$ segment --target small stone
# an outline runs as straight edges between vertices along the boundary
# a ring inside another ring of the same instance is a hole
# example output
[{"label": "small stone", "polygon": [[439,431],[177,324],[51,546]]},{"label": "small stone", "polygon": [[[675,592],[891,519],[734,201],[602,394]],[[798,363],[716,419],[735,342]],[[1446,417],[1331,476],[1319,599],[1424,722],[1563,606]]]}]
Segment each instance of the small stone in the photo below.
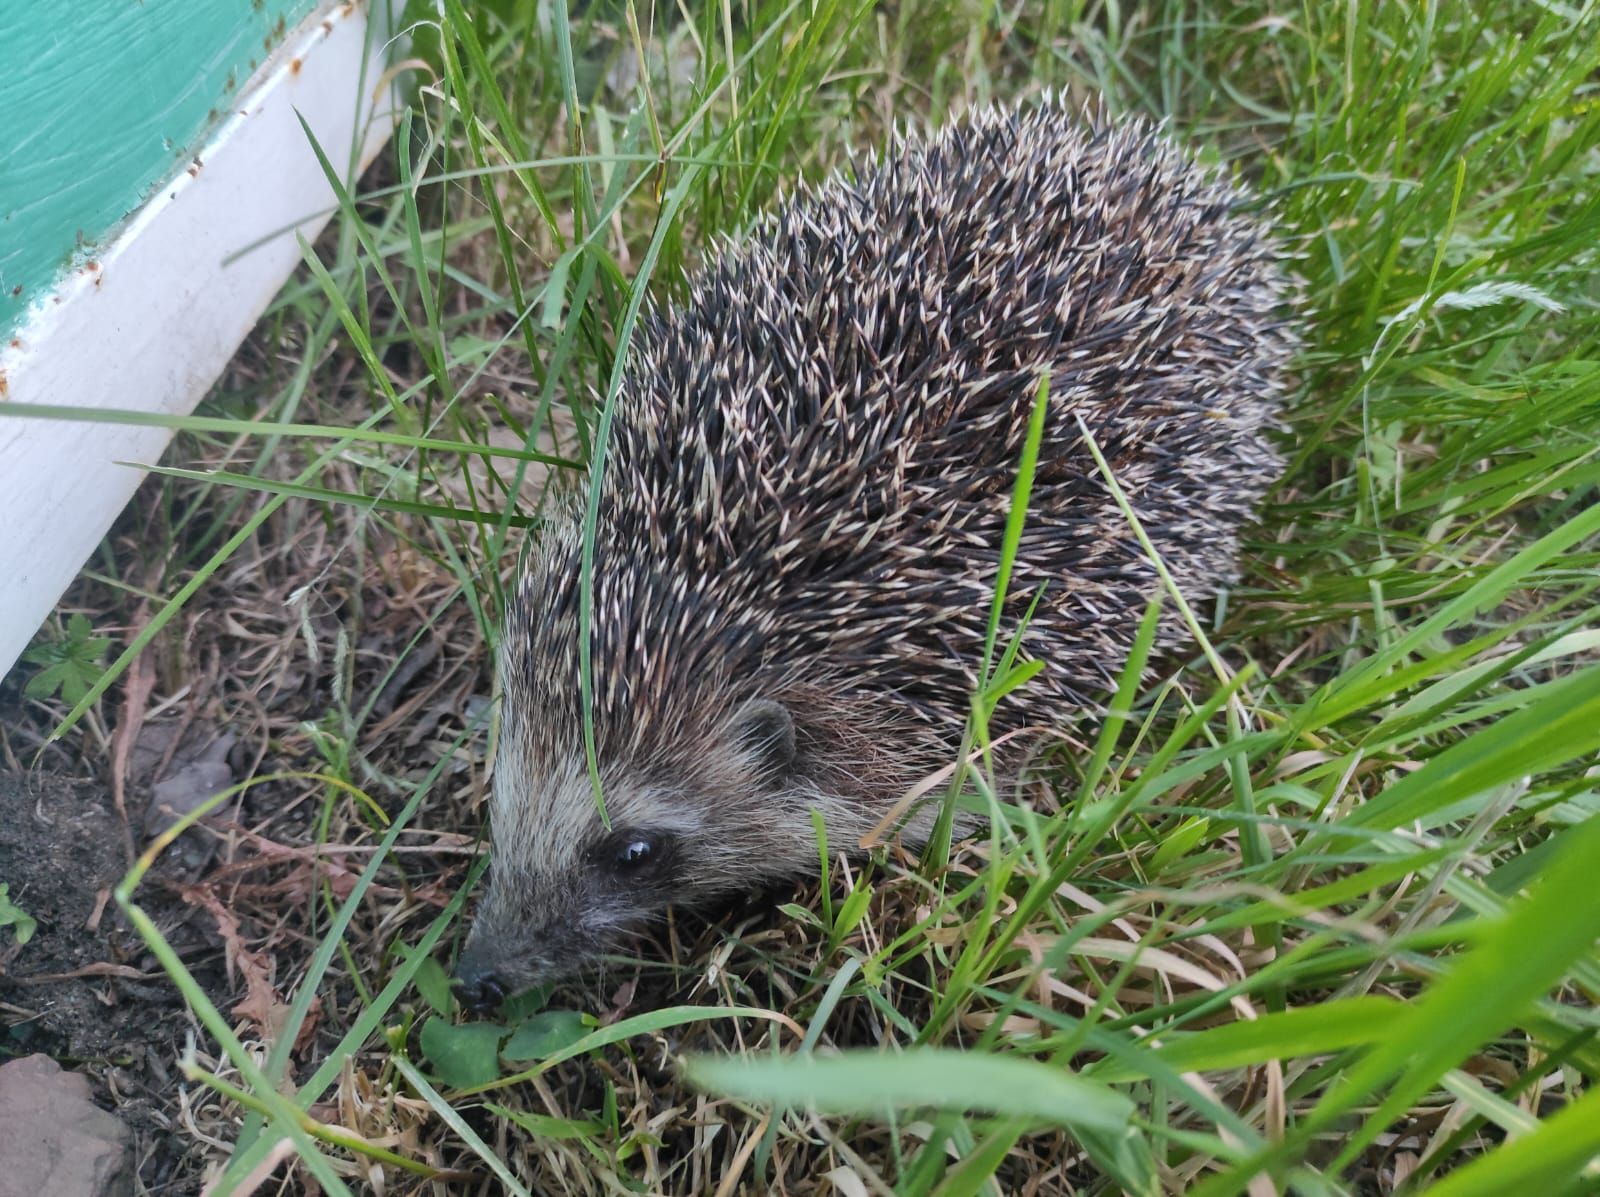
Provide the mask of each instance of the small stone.
[{"label": "small stone", "polygon": [[133,1192],[132,1177],[127,1165],[128,1130],[120,1120],[92,1103],[89,1082],[82,1074],[65,1071],[47,1055],[32,1055],[0,1065],[0,1137],[0,1197],[126,1197]]},{"label": "small stone", "polygon": [[234,784],[236,776],[227,759],[237,738],[232,732],[226,732],[197,752],[182,754],[175,760],[168,776],[153,784],[144,822],[146,835],[152,838],[162,833],[220,792]]}]

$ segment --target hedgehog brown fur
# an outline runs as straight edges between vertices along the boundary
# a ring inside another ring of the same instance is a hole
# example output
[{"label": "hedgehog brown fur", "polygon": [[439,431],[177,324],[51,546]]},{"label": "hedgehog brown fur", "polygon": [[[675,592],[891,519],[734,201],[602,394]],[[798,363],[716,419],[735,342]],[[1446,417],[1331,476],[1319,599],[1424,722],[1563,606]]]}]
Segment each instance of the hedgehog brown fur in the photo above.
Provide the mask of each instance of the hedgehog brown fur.
[{"label": "hedgehog brown fur", "polygon": [[[1281,465],[1269,438],[1294,346],[1281,253],[1236,188],[1199,169],[1144,124],[1111,122],[1049,100],[1029,111],[985,110],[928,138],[898,138],[881,163],[798,194],[691,282],[689,302],[640,324],[604,462],[593,557],[592,718],[610,831],[596,808],[585,763],[578,663],[582,500],[544,537],[505,621],[501,666],[504,706],[492,812],[492,878],[459,972],[478,1002],[567,968],[666,904],[742,889],[817,866],[811,809],[824,814],[833,844],[852,844],[918,779],[955,759],[982,651],[1015,474],[1040,376],[1049,376],[1049,410],[1003,626],[1014,630],[1037,597],[1022,649],[1044,669],[998,708],[991,729],[1059,724],[1083,708],[1119,670],[1157,577],[1084,446],[1078,419],[1092,432],[1161,556],[1190,600],[1206,599],[1236,577],[1237,534]],[[1178,644],[1182,629],[1164,623],[1161,644]],[[908,836],[926,835],[927,816],[911,821]]]}]

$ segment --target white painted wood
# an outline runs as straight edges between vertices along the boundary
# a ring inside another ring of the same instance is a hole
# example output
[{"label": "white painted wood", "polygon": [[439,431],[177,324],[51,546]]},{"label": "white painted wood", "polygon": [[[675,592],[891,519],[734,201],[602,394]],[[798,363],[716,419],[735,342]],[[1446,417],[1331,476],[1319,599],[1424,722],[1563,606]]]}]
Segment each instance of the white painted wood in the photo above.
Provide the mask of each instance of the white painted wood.
[{"label": "white painted wood", "polygon": [[388,0],[372,0],[372,37],[367,3],[326,3],[292,33],[241,93],[238,106],[191,164],[144,204],[104,254],[70,274],[0,349],[0,676],[12,665],[146,474],[138,465],[155,464],[171,435],[161,428],[19,418],[2,413],[8,402],[115,408],[181,415],[191,411],[302,258],[290,225],[309,239],[320,229],[336,199],[295,114],[303,115],[332,163],[343,167],[355,145],[361,167],[373,158],[392,130],[395,101],[385,78]]}]

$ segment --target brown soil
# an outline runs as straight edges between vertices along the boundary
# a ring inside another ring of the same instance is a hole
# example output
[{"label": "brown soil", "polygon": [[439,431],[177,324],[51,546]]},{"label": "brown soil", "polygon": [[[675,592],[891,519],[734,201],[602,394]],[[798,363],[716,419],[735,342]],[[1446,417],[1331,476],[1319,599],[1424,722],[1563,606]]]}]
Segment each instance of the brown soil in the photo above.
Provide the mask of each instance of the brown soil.
[{"label": "brown soil", "polygon": [[[0,875],[13,902],[38,921],[37,933],[21,946],[8,930],[0,930],[0,1060],[41,1051],[90,1076],[99,1102],[129,1124],[143,1192],[176,1194],[197,1191],[198,1177],[184,1161],[192,1142],[174,1127],[175,1062],[194,1023],[178,993],[109,895],[128,869],[128,833],[102,787],[55,776],[27,775],[0,769]],[[141,890],[140,900],[167,939],[207,987],[222,982],[215,939],[196,910],[173,897],[159,882],[188,879],[168,876]],[[166,867],[184,867],[181,855],[175,853]]]}]

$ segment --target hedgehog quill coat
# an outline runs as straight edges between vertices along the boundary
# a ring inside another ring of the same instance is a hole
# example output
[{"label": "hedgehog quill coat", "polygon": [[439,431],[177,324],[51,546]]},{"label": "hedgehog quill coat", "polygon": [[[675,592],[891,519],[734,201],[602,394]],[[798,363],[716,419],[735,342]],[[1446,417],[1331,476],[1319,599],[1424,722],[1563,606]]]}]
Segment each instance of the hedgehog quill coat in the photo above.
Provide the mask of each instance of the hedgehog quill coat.
[{"label": "hedgehog quill coat", "polygon": [[1280,404],[1293,348],[1279,251],[1232,186],[1210,177],[1144,125],[1108,122],[1049,101],[1025,113],[987,110],[926,139],[900,138],[879,163],[797,195],[691,281],[689,302],[640,324],[605,458],[593,567],[593,718],[610,831],[597,814],[585,765],[578,665],[581,498],[542,542],[506,620],[501,663],[504,706],[491,821],[494,846],[489,886],[458,973],[477,1004],[569,968],[672,901],[693,901],[816,868],[812,808],[824,814],[833,844],[852,844],[917,780],[955,759],[980,658],[1015,471],[1041,375],[1050,378],[1047,422],[1004,626],[1009,631],[1043,590],[1022,643],[1044,670],[1000,707],[993,730],[1060,723],[1090,702],[1119,670],[1156,577],[1084,446],[1077,419],[1088,425],[1185,596],[1200,601],[1235,579],[1237,534],[1281,464],[1264,432]]}]

